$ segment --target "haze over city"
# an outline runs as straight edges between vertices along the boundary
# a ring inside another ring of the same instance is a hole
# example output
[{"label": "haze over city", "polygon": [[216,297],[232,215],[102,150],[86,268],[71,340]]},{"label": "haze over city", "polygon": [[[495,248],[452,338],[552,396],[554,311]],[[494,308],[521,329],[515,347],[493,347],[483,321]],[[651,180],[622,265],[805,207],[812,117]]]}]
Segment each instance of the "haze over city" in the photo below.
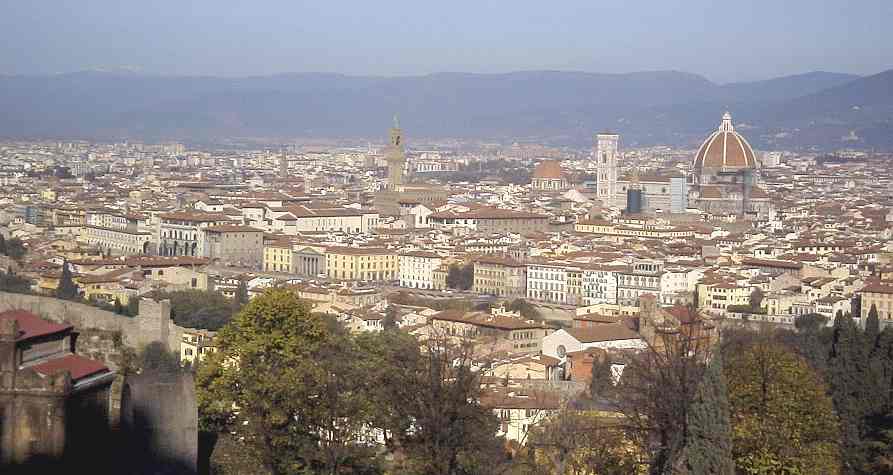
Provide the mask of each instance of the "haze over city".
[{"label": "haze over city", "polygon": [[18,2],[3,6],[0,30],[0,472],[101,474],[574,475],[893,474],[893,47],[889,40],[893,3],[823,1],[473,2],[93,1]]}]

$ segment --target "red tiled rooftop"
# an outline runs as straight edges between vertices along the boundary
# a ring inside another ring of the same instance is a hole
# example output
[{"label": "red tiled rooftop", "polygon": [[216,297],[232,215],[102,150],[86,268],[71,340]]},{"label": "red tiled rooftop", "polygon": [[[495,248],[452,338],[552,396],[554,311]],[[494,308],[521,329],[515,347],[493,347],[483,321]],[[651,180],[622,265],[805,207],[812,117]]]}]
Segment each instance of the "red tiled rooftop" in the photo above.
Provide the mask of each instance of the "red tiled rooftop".
[{"label": "red tiled rooftop", "polygon": [[18,324],[19,334],[16,340],[22,341],[42,336],[49,335],[69,330],[73,328],[72,324],[62,323],[57,323],[43,319],[33,313],[23,310],[11,310],[0,313],[0,319],[12,319],[16,320]]},{"label": "red tiled rooftop", "polygon": [[33,371],[49,376],[66,370],[70,373],[72,381],[77,381],[81,379],[101,373],[109,371],[103,363],[74,354],[71,354],[63,357],[52,359],[38,365],[32,367]]}]

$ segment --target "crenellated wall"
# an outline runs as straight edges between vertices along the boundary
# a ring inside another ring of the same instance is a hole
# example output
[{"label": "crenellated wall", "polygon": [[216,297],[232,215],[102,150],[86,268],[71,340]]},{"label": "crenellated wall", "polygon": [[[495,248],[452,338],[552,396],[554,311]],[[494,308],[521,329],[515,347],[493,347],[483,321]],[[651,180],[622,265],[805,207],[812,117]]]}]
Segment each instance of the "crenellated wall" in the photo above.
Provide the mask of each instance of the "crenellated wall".
[{"label": "crenellated wall", "polygon": [[15,309],[25,309],[52,321],[72,323],[80,333],[92,329],[120,332],[124,344],[137,349],[155,341],[163,342],[170,351],[179,353],[180,343],[185,329],[174,324],[170,317],[170,301],[160,301],[144,298],[140,300],[140,313],[135,317],[123,316],[88,305],[44,296],[0,292],[0,312]]}]

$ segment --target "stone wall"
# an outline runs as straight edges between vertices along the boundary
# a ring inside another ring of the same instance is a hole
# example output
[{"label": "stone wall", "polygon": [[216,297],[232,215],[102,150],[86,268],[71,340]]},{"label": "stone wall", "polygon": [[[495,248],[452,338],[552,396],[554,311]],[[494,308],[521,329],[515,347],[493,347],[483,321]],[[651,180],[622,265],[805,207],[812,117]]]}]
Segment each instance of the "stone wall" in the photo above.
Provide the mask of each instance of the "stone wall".
[{"label": "stone wall", "polygon": [[198,440],[198,424],[194,382],[192,376],[187,374],[156,374],[145,372],[128,378],[124,391],[128,395],[124,398],[121,419],[125,432],[133,439],[127,444],[130,452],[128,456],[134,466],[141,467],[136,473],[163,473],[168,474],[195,473],[197,466]]},{"label": "stone wall", "polygon": [[174,324],[170,318],[170,302],[166,300],[160,302],[144,298],[140,300],[140,313],[135,317],[123,316],[88,305],[42,296],[0,292],[0,312],[8,310],[21,309],[30,311],[48,320],[71,323],[81,334],[90,330],[101,330],[111,332],[119,332],[125,345],[138,349],[152,342],[157,341],[164,343],[169,351],[179,353],[180,343],[185,329]]}]

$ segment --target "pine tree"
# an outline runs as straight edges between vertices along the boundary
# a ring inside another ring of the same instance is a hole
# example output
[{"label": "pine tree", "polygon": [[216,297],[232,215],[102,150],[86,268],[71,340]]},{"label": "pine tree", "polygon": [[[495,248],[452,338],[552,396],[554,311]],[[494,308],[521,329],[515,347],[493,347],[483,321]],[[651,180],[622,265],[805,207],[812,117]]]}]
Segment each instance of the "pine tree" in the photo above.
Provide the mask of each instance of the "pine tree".
[{"label": "pine tree", "polygon": [[732,450],[730,417],[728,396],[720,350],[716,349],[705,371],[697,392],[687,414],[689,434],[683,456],[686,472],[693,474],[712,474],[729,475],[733,474],[735,465]]},{"label": "pine tree", "polygon": [[63,264],[62,273],[59,282],[56,293],[57,298],[68,300],[72,300],[78,297],[78,286],[74,283],[70,267],[66,260]]}]

